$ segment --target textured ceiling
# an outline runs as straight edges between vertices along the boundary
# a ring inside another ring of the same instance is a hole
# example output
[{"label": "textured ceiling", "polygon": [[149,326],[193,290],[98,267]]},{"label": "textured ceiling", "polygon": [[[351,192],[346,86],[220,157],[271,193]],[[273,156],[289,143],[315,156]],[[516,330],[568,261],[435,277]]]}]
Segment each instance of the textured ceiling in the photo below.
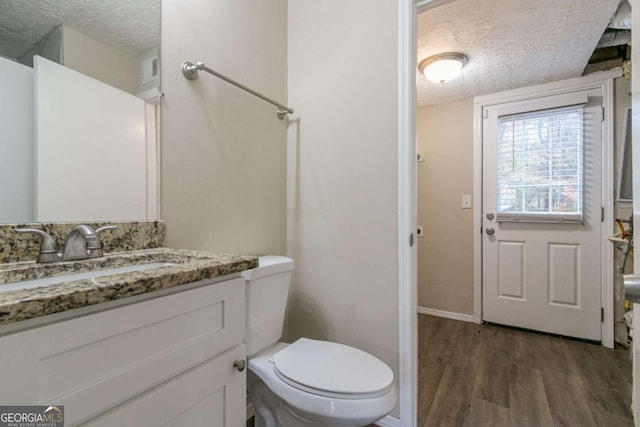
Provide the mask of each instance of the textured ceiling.
[{"label": "textured ceiling", "polygon": [[20,56],[57,26],[64,24],[86,35],[132,55],[136,55],[159,45],[160,27],[160,11],[159,0],[0,0],[0,54],[15,58]]},{"label": "textured ceiling", "polygon": [[470,59],[461,74],[443,85],[430,82],[422,75],[418,74],[418,106],[444,103],[504,90],[580,76],[617,6],[619,0],[456,0],[427,11],[418,17],[418,63],[429,56],[450,51],[464,53]]}]

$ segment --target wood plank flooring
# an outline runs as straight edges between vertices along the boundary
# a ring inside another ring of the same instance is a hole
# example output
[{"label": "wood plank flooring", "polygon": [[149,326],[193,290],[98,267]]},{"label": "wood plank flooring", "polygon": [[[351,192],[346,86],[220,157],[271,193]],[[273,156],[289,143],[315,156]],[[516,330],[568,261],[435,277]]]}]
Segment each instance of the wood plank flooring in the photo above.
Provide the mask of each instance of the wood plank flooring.
[{"label": "wood plank flooring", "polygon": [[626,349],[609,350],[597,345],[495,326],[473,324],[423,315],[419,315],[418,427],[473,426],[581,426],[634,426],[630,408],[632,380],[631,362]]}]

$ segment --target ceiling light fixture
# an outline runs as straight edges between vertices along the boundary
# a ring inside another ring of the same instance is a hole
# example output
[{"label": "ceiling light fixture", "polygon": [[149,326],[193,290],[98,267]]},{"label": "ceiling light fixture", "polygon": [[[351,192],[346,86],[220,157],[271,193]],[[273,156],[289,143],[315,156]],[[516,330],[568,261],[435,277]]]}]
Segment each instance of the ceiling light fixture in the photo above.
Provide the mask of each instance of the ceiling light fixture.
[{"label": "ceiling light fixture", "polygon": [[467,57],[461,53],[453,52],[449,52],[432,56],[422,61],[419,65],[420,72],[430,81],[443,84],[458,74],[468,61]]}]

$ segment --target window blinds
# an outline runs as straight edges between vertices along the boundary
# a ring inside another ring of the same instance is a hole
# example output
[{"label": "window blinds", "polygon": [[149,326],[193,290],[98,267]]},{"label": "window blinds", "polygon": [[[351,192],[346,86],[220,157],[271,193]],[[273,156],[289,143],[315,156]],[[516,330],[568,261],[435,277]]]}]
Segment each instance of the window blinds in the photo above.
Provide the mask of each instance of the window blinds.
[{"label": "window blinds", "polygon": [[566,107],[502,116],[498,120],[497,165],[497,220],[502,221],[550,222],[575,221],[582,221],[583,209],[583,106]]}]

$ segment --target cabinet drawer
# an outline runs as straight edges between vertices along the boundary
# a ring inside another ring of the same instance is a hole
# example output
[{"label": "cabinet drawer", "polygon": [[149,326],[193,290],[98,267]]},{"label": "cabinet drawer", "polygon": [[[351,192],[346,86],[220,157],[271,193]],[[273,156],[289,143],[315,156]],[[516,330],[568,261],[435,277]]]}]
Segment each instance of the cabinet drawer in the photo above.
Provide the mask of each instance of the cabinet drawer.
[{"label": "cabinet drawer", "polygon": [[233,366],[233,361],[245,358],[245,347],[241,345],[184,373],[173,379],[87,422],[82,426],[93,427],[152,427],[163,426],[172,427],[195,426],[219,427],[244,425],[246,408],[245,407],[246,372],[239,373]]},{"label": "cabinet drawer", "polygon": [[0,356],[0,369],[8,384],[20,384],[19,390],[0,390],[0,400],[4,403],[39,404],[52,403],[65,406],[66,426],[75,425],[129,399],[210,358],[242,343],[244,335],[244,280],[238,278],[66,321],[0,338],[0,348],[11,350]]}]

